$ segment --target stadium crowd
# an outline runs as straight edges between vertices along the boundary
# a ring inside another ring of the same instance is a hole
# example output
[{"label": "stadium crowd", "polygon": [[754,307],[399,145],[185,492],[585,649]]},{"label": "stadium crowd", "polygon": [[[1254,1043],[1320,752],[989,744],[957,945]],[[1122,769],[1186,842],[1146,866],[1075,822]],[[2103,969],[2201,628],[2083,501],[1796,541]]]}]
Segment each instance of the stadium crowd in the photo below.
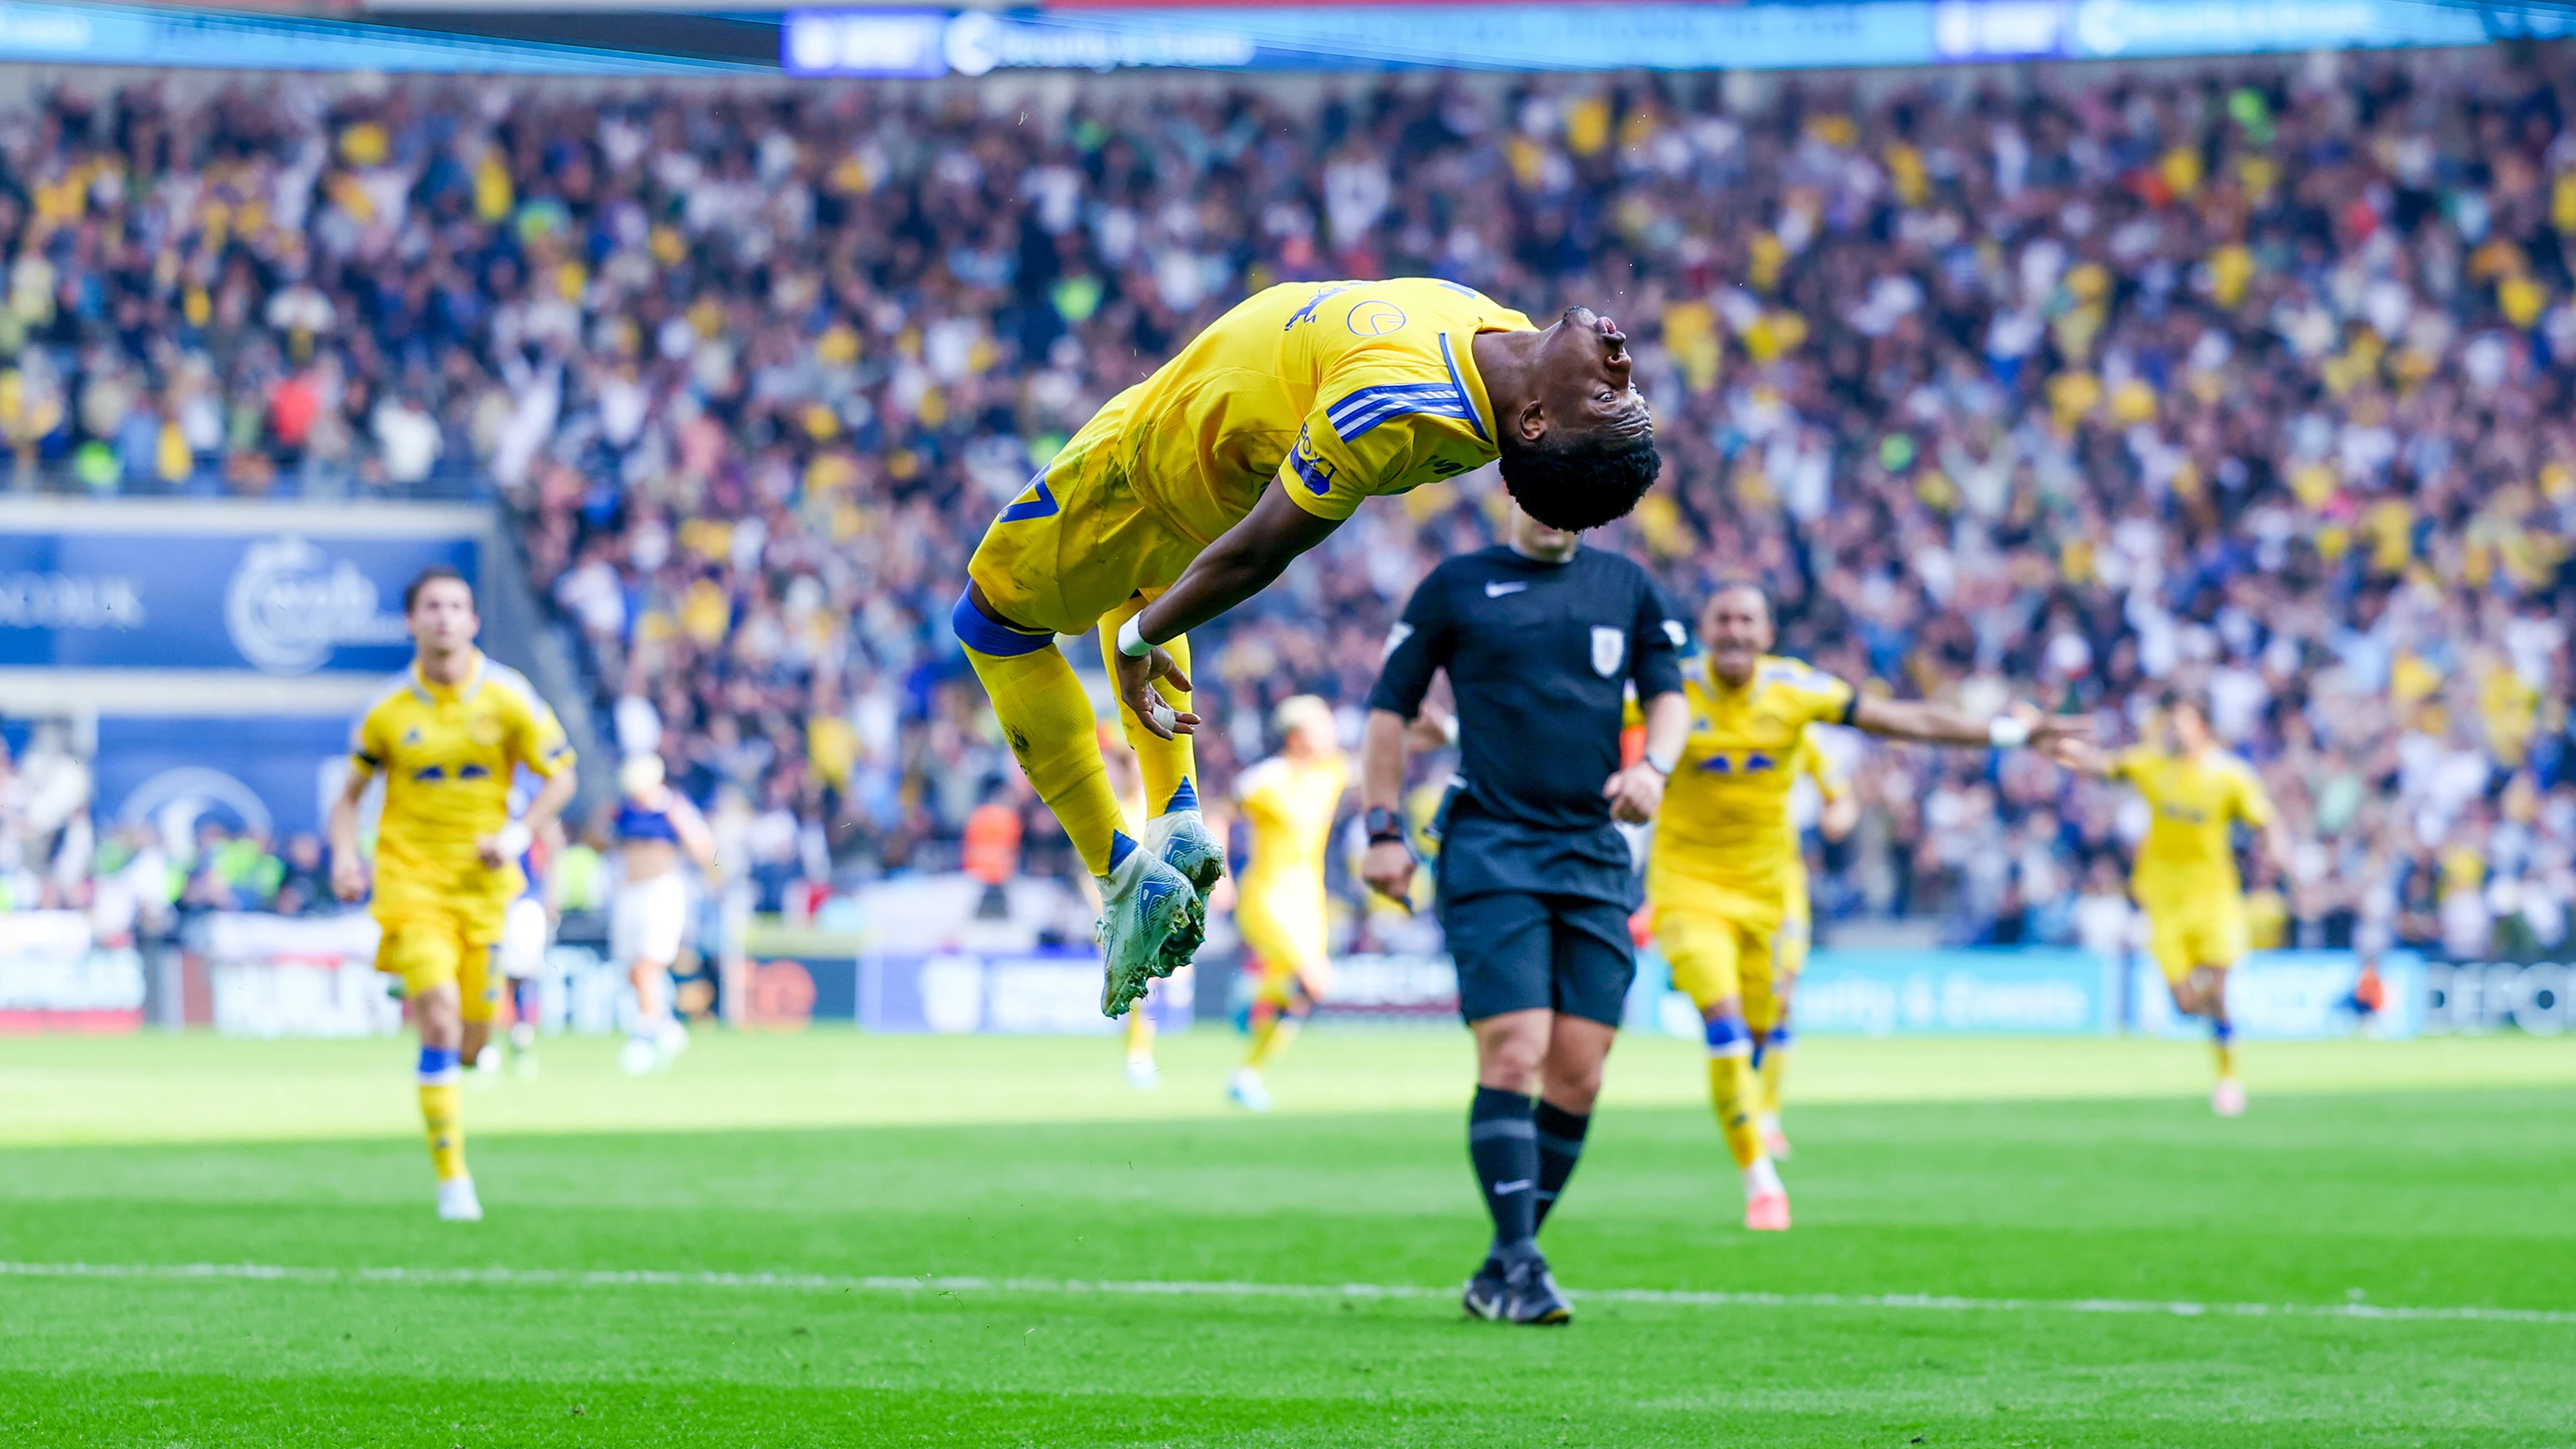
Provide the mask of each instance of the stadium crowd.
[{"label": "stadium crowd", "polygon": [[[0,427],[13,487],[252,494],[390,491],[486,478],[524,521],[530,559],[591,666],[619,748],[662,753],[775,905],[796,879],[954,862],[969,814],[996,802],[1026,815],[1032,868],[1063,870],[1062,839],[1013,774],[945,622],[982,525],[1094,409],[1244,292],[1273,282],[1427,272],[1465,281],[1540,318],[1582,300],[1627,324],[1657,416],[1667,480],[1614,535],[1692,604],[1721,576],[1752,572],[1773,590],[1787,651],[1880,689],[2099,711],[2113,740],[2144,732],[2166,685],[2203,691],[2222,739],[2256,763],[2300,841],[2288,879],[2259,873],[2258,942],[2409,941],[2464,952],[2563,938],[2576,888],[2576,766],[2567,740],[2576,512],[2574,52],[2550,48],[2120,73],[2088,68],[1900,81],[1673,77],[1071,89],[1059,93],[887,86],[581,93],[510,86],[234,89],[188,104],[148,91],[52,100],[0,123]],[[2103,939],[2124,929],[2116,862],[2139,808],[2040,762],[1852,746],[1864,823],[1818,861],[1820,915],[1937,915],[1960,941]],[[1500,490],[1470,477],[1375,505],[1199,647],[1204,765],[1217,782],[1264,752],[1268,706],[1311,690],[1356,715],[1396,608],[1434,558],[1494,538]]]}]

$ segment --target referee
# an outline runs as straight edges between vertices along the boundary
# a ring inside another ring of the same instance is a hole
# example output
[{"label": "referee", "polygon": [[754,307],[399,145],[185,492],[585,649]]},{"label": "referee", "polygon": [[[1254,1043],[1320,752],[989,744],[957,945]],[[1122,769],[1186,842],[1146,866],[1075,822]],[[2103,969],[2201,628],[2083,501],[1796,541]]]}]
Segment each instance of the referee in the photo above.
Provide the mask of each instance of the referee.
[{"label": "referee", "polygon": [[[1406,765],[1406,734],[1436,671],[1447,669],[1456,701],[1463,769],[1446,797],[1436,880],[1441,924],[1458,973],[1462,1012],[1476,1039],[1479,1077],[1468,1126],[1469,1152],[1495,1229],[1491,1251],[1464,1293],[1469,1314],[1519,1323],[1564,1323],[1571,1313],[1534,1241],[1537,1230],[1575,1167],[1634,967],[1627,921],[1642,899],[1627,844],[1612,822],[1650,819],[1685,743],[1687,716],[1679,659],[1688,634],[1641,566],[1616,554],[1580,547],[1576,534],[1544,526],[1514,508],[1507,545],[1446,559],[1421,582],[1392,634],[1362,744],[1362,793],[1370,842],[1362,873],[1372,888],[1403,901],[1416,864],[1399,812]],[[1648,722],[1645,760],[1620,768],[1624,699],[1632,682]]]}]

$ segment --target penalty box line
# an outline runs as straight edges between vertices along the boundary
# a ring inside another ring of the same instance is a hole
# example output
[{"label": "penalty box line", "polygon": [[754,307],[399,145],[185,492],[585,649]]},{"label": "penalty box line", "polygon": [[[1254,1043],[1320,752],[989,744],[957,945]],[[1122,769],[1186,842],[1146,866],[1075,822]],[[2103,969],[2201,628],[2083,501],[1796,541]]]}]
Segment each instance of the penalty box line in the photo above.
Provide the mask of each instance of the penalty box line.
[{"label": "penalty box line", "polygon": [[[593,1288],[641,1287],[956,1295],[974,1294],[1316,1300],[1446,1300],[1456,1289],[1412,1285],[1316,1284],[1172,1280],[1098,1280],[944,1275],[911,1277],[762,1272],[415,1267],[342,1267],[236,1263],[148,1264],[0,1262],[0,1277],[177,1281],[217,1281]],[[2576,1311],[2473,1306],[2425,1307],[2350,1302],[2338,1304],[2243,1303],[2101,1298],[2056,1300],[1916,1294],[1786,1293],[1615,1288],[1571,1290],[1575,1301],[1667,1307],[1951,1312],[2019,1312],[2202,1317],[2290,1317],[2400,1322],[2461,1322],[2576,1326]]]}]

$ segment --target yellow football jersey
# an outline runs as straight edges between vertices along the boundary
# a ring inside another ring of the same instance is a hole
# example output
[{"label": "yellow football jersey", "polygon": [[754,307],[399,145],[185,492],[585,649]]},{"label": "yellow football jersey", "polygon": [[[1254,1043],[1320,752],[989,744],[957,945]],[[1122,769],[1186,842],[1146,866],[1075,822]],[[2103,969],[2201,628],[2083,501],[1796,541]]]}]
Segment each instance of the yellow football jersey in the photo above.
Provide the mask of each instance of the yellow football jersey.
[{"label": "yellow football jersey", "polygon": [[2121,753],[2113,762],[2110,777],[2131,782],[2150,806],[2153,820],[2136,856],[2131,884],[2139,899],[2182,902],[2211,891],[2233,896],[2241,889],[2230,828],[2237,820],[2259,829],[2270,824],[2274,810],[2250,766],[2240,758],[2214,749],[2194,760],[2141,746]]},{"label": "yellow football jersey", "polygon": [[1429,481],[1470,471],[1498,458],[1497,423],[1470,345],[1480,331],[1532,331],[1530,319],[1460,284],[1429,279],[1288,283],[1256,293],[1206,327],[1181,352],[1103,410],[1137,497],[1167,524],[1204,546],[1246,515],[1275,476],[1309,512],[1346,519],[1364,497],[1403,492]]},{"label": "yellow football jersey", "polygon": [[1248,769],[1238,781],[1237,796],[1252,834],[1251,860],[1238,878],[1237,923],[1256,953],[1278,965],[1296,967],[1324,954],[1325,860],[1339,801],[1347,785],[1347,766],[1338,751],[1304,765],[1277,756]]},{"label": "yellow football jersey", "polygon": [[549,778],[574,763],[559,720],[523,676],[478,654],[471,673],[454,689],[429,683],[414,669],[397,679],[360,719],[352,738],[352,768],[385,776],[386,786],[377,847],[373,913],[380,922],[431,908],[460,911],[497,931],[503,911],[525,886],[516,861],[487,869],[477,855],[476,842],[502,829],[508,819],[508,794],[517,765]]},{"label": "yellow football jersey", "polygon": [[1768,917],[1783,909],[1787,892],[1803,882],[1790,798],[1810,722],[1846,722],[1856,696],[1849,683],[1793,659],[1765,657],[1743,689],[1730,689],[1704,668],[1684,679],[1691,724],[1683,755],[1669,782],[1657,821],[1648,874],[1648,890],[1658,910],[1698,908]]}]

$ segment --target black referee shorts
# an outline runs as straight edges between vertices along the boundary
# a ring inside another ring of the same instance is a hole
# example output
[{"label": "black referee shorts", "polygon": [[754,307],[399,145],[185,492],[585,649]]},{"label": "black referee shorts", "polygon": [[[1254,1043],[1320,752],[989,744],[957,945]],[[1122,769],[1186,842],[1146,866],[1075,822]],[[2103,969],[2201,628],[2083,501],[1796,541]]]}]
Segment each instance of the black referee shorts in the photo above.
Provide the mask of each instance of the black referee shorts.
[{"label": "black referee shorts", "polygon": [[1442,901],[1439,918],[1458,976],[1462,1017],[1470,1023],[1506,1012],[1541,1008],[1617,1027],[1635,968],[1626,908],[1584,896],[1506,892]]}]

